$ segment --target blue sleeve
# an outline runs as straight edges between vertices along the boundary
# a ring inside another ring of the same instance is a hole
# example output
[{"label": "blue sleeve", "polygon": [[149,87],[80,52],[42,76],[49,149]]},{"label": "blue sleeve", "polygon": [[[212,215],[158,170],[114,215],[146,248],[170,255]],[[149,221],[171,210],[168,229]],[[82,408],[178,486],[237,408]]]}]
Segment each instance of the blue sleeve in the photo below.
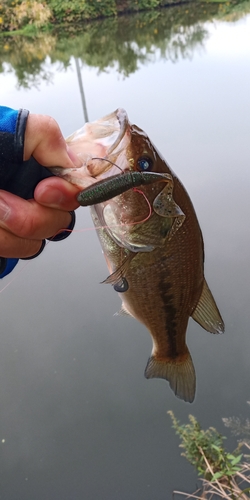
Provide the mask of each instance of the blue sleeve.
[{"label": "blue sleeve", "polygon": [[0,279],[1,279],[8,275],[14,268],[17,264],[19,259],[15,258],[6,258],[0,257]]},{"label": "blue sleeve", "polygon": [[16,124],[18,115],[18,111],[4,106],[0,106],[0,131],[3,132],[7,132],[11,134],[15,134]]},{"label": "blue sleeve", "polygon": [[[4,106],[0,106],[0,167],[1,177],[3,177],[0,182],[0,188],[4,189],[4,185],[8,176],[4,173],[4,168],[6,164],[7,151],[9,152],[12,143],[13,145],[12,153],[13,155],[14,147],[16,126],[18,118],[18,111]],[[8,259],[0,257],[0,279],[7,275],[13,270],[17,263],[19,259]],[[9,159],[11,161],[11,155]],[[5,149],[5,145],[7,146]]]},{"label": "blue sleeve", "polygon": [[18,111],[4,106],[0,106],[0,188],[13,193],[13,182],[20,174],[23,161],[24,145],[24,138],[27,120],[29,112],[26,110],[22,109]]}]

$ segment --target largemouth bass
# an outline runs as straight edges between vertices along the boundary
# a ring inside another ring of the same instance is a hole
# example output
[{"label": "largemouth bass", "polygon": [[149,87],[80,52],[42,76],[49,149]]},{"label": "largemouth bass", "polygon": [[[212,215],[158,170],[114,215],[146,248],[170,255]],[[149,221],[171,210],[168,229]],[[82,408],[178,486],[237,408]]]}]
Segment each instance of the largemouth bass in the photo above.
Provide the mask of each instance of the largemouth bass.
[{"label": "largemouth bass", "polygon": [[[224,331],[224,324],[214,299],[204,277],[204,253],[202,233],[191,201],[184,187],[145,133],[135,125],[130,124],[125,110],[119,109],[113,113],[95,122],[87,124],[67,140],[70,146],[82,159],[83,165],[80,169],[68,170],[57,168],[52,171],[83,188],[89,187],[79,195],[78,200],[86,205],[96,203],[91,209],[92,218],[97,230],[107,263],[110,274],[104,283],[112,284],[122,299],[122,311],[134,317],[146,326],[152,335],[153,349],[145,370],[145,378],[162,378],[169,381],[170,387],[179,398],[189,402],[194,400],[196,384],[195,370],[186,342],[186,331],[190,316],[206,330],[212,333],[220,333]],[[135,172],[149,172],[162,174],[159,179],[148,180],[138,188],[133,186],[132,179]],[[118,184],[117,179],[123,175],[128,176]]]}]

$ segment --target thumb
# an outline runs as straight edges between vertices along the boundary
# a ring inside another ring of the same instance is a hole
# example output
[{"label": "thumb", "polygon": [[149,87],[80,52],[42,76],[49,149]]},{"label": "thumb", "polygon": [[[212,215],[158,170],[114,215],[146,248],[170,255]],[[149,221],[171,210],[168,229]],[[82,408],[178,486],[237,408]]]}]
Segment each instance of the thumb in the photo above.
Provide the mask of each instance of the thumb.
[{"label": "thumb", "polygon": [[83,164],[78,157],[67,145],[57,122],[52,117],[44,115],[30,114],[28,117],[25,134],[24,145],[24,160],[28,160],[32,156],[42,165],[46,167],[59,166],[65,168],[72,168],[79,167]]}]

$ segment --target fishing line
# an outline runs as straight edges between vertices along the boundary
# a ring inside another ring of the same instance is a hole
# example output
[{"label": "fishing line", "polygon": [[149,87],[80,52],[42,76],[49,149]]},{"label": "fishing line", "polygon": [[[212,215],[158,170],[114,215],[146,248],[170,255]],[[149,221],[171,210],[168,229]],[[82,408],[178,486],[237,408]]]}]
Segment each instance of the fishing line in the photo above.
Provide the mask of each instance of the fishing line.
[{"label": "fishing line", "polygon": [[0,290],[0,294],[7,288],[8,288],[9,285],[13,283],[24,270],[30,263],[28,260],[21,268],[17,273],[15,276],[13,276],[11,280]]},{"label": "fishing line", "polygon": [[133,191],[137,192],[142,195],[147,203],[149,210],[148,216],[144,219],[138,222],[130,223],[127,225],[132,225],[141,224],[145,222],[151,217],[152,213],[152,208],[150,203],[147,197],[144,192],[140,190],[137,188],[133,188]]},{"label": "fishing line", "polygon": [[[149,210],[147,217],[140,221],[133,222],[126,224],[123,223],[117,226],[131,226],[141,224],[145,222],[151,217],[152,213],[152,209],[149,201],[144,192],[135,187],[136,188],[132,188],[134,192],[136,192],[142,195],[147,203]],[[120,250],[120,265],[122,264],[123,258],[123,254],[124,248],[121,247]],[[122,236],[124,240],[124,235],[122,235]],[[110,227],[112,227],[111,225]]]},{"label": "fishing line", "polygon": [[109,160],[106,158],[96,157],[92,157],[91,160],[101,160],[109,162],[111,164],[119,169],[122,173],[123,174],[124,172],[118,165],[110,160]]}]

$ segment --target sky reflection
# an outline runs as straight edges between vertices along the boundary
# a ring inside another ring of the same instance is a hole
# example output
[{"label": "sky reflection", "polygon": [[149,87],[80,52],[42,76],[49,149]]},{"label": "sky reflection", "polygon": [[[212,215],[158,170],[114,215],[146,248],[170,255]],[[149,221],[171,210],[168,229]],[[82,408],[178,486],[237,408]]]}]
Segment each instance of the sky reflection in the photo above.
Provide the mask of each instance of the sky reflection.
[{"label": "sky reflection", "polygon": [[[167,384],[161,380],[146,381],[142,376],[151,348],[151,339],[144,327],[131,319],[112,316],[120,307],[120,301],[111,287],[98,285],[108,274],[95,232],[91,230],[77,232],[62,243],[50,243],[41,256],[28,264],[20,274],[21,262],[15,272],[16,280],[1,294],[0,411],[2,449],[0,494],[9,500],[56,500],[108,499],[131,500],[165,500],[171,497],[173,489],[194,491],[196,478],[192,470],[180,456],[180,451],[166,412],[171,408],[183,422],[192,411],[204,426],[214,425],[225,434],[221,418],[240,414],[248,416],[250,343],[249,338],[249,271],[250,266],[248,221],[250,214],[249,191],[249,142],[250,16],[235,23],[217,22],[204,24],[209,34],[202,49],[194,49],[190,59],[179,58],[175,63],[156,57],[154,62],[139,64],[138,70],[125,79],[112,68],[100,74],[97,68],[83,65],[81,71],[90,121],[121,107],[127,110],[130,120],[145,130],[187,188],[195,207],[204,235],[206,255],[206,275],[226,324],[226,335],[214,336],[205,332],[191,320],[188,331],[188,342],[197,373],[197,394],[193,406],[185,404],[174,397]],[[74,58],[66,70],[48,57],[43,66],[52,76],[52,83],[41,81],[39,88],[16,90],[17,80],[13,73],[0,74],[1,104],[55,116],[66,136],[81,126],[84,122]],[[88,209],[80,209],[77,213],[77,230],[92,228]]]}]

